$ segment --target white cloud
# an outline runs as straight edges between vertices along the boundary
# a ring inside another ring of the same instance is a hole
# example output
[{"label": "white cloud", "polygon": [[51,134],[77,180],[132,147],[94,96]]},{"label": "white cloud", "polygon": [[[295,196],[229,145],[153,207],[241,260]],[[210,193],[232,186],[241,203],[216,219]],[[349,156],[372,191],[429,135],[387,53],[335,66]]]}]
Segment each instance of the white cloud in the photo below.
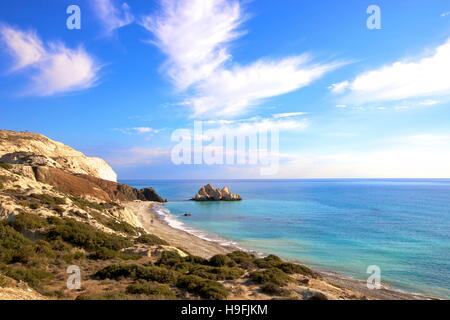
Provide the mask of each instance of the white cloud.
[{"label": "white cloud", "polygon": [[446,12],[445,12],[441,14],[441,17],[445,17],[450,16],[450,11]]},{"label": "white cloud", "polygon": [[333,84],[328,88],[332,91],[332,92],[337,94],[340,93],[344,92],[350,85],[350,82],[348,81],[344,81],[339,83]]},{"label": "white cloud", "polygon": [[218,71],[210,77],[199,83],[196,89],[196,95],[187,101],[194,111],[194,116],[222,116],[226,117],[239,115],[252,106],[260,103],[265,99],[285,94],[297,90],[310,84],[338,66],[337,64],[328,64],[324,65],[316,64],[310,64],[308,56],[297,56],[282,59],[277,61],[265,60],[258,61],[250,65],[242,67],[235,67],[229,70],[223,69]]},{"label": "white cloud", "polygon": [[46,96],[73,91],[78,91],[92,87],[96,82],[98,73],[101,67],[97,63],[82,47],[75,49],[69,49],[62,43],[50,42],[45,46],[34,31],[23,31],[6,26],[0,26],[0,35],[8,50],[16,62],[13,70],[18,71],[23,69],[30,68],[32,72],[31,81],[31,85],[27,93],[33,95],[42,96]]},{"label": "white cloud", "polygon": [[339,104],[335,106],[337,107],[336,108],[344,109],[347,108],[347,105],[343,104]]},{"label": "white cloud", "polygon": [[106,31],[109,33],[113,32],[115,30],[130,24],[134,22],[134,17],[127,3],[123,3],[121,7],[117,8],[114,4],[113,0],[93,0],[94,9],[96,13],[103,25]]},{"label": "white cloud", "polygon": [[393,108],[394,109],[398,111],[413,109],[422,108],[428,108],[436,105],[440,103],[439,101],[433,100],[420,100],[418,101],[410,101],[404,102],[401,104],[394,105]]},{"label": "white cloud", "polygon": [[158,130],[150,127],[131,127],[133,128],[117,129],[114,130],[121,132],[125,134],[151,134],[158,133]]},{"label": "white cloud", "polygon": [[155,44],[169,57],[166,66],[168,72],[178,89],[182,90],[207,77],[226,61],[231,58],[227,45],[241,34],[236,30],[242,22],[241,10],[238,1],[214,0],[193,0],[189,1],[177,0],[161,0],[161,14],[154,16],[146,16],[142,21],[142,25],[155,35]]},{"label": "white cloud", "polygon": [[424,57],[413,60],[400,60],[393,63],[371,71],[366,72],[357,76],[353,81],[346,81],[332,86],[331,90],[338,93],[347,92],[342,100],[360,104],[372,102],[393,101],[450,95],[450,38],[448,41],[434,49],[432,53]]},{"label": "white cloud", "polygon": [[194,117],[232,117],[246,112],[250,107],[261,103],[266,99],[295,91],[310,84],[324,75],[338,67],[339,63],[314,64],[306,54],[277,59],[262,59],[244,66],[231,63],[230,43],[242,34],[238,29],[244,19],[242,9],[238,1],[213,0],[194,0],[190,1],[172,0],[162,0],[161,5],[161,14],[144,18],[141,24],[155,35],[155,43],[168,57],[165,67],[178,90],[189,90],[185,104],[192,108]]},{"label": "white cloud", "polygon": [[307,114],[304,112],[289,112],[287,113],[283,113],[273,114],[272,116],[277,119],[284,118],[294,117],[303,116]]},{"label": "white cloud", "polygon": [[34,31],[20,31],[8,26],[0,26],[0,34],[10,53],[15,58],[15,65],[13,66],[13,70],[19,70],[36,63],[42,59],[45,53],[44,47],[41,41]]},{"label": "white cloud", "polygon": [[433,106],[439,104],[439,101],[433,100],[426,100],[419,103],[422,106]]}]

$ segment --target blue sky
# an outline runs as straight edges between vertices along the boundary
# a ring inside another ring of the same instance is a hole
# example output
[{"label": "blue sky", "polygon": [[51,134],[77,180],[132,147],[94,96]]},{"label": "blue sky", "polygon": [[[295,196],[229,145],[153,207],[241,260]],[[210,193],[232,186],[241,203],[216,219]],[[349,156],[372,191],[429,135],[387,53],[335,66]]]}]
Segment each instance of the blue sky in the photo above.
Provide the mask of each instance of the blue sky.
[{"label": "blue sky", "polygon": [[[237,133],[253,128],[277,128],[280,132],[280,170],[273,176],[262,178],[450,177],[450,2],[442,0],[376,1],[354,0],[343,1],[203,0],[182,1],[120,0],[71,1],[55,0],[0,2],[0,128],[38,132],[92,155],[107,159],[122,179],[154,178],[163,179],[198,178],[261,178],[259,165],[173,165],[170,156],[174,143],[170,135],[179,128],[192,128],[194,119],[208,121],[212,129],[222,128],[224,123]],[[368,5],[377,4],[381,10],[381,30],[369,30],[366,25]],[[81,8],[81,30],[68,30],[66,9],[73,3]]]}]

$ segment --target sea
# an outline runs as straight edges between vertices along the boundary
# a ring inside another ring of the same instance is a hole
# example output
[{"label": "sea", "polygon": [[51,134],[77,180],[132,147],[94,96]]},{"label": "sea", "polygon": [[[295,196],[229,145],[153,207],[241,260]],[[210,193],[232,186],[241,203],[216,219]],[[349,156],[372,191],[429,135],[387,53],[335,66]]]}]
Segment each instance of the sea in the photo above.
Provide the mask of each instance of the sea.
[{"label": "sea", "polygon": [[[263,254],[275,254],[287,259],[293,260],[324,271],[336,272],[344,276],[364,281],[370,276],[374,265],[380,269],[382,284],[401,291],[423,294],[439,298],[450,298],[450,179],[423,179],[419,180],[389,179],[375,180],[347,179],[343,180],[178,180],[135,180],[121,181],[138,188],[153,187],[163,197],[168,199],[167,203],[159,209],[159,214],[172,226],[189,232],[208,240],[234,245]],[[218,187],[228,186],[232,192],[240,194],[244,200],[238,202],[189,202],[201,186],[208,183]]]}]

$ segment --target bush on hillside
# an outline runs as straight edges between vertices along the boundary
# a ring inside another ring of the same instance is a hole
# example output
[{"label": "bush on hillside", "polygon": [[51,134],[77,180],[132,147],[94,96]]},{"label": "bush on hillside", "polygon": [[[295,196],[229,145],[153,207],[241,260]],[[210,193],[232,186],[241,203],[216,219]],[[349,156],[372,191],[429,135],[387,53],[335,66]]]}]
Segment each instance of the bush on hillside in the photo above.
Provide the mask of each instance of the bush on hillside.
[{"label": "bush on hillside", "polygon": [[178,288],[183,289],[191,293],[199,296],[205,299],[216,300],[222,300],[226,298],[229,294],[225,287],[222,284],[215,281],[202,279],[203,278],[193,275],[189,275],[185,276],[178,277],[177,285]]},{"label": "bush on hillside", "polygon": [[136,239],[136,242],[149,245],[168,245],[168,243],[167,242],[152,234],[144,234],[142,235]]},{"label": "bush on hillside", "polygon": [[49,230],[46,237],[51,240],[55,240],[60,239],[75,246],[94,251],[103,248],[114,250],[119,250],[131,246],[132,242],[125,238],[115,235],[105,233],[89,225],[78,222],[72,219],[64,219],[64,223],[58,223]]},{"label": "bush on hillside", "polygon": [[130,285],[126,288],[126,292],[130,294],[139,295],[143,294],[144,295],[150,296],[155,299],[175,299],[176,295],[168,285],[145,281],[140,281]]},{"label": "bush on hillside", "polygon": [[274,268],[264,270],[260,271],[255,271],[251,273],[250,274],[250,279],[255,283],[264,285],[265,284],[272,284],[280,286],[284,286],[290,281],[290,277],[282,271],[278,269]]}]

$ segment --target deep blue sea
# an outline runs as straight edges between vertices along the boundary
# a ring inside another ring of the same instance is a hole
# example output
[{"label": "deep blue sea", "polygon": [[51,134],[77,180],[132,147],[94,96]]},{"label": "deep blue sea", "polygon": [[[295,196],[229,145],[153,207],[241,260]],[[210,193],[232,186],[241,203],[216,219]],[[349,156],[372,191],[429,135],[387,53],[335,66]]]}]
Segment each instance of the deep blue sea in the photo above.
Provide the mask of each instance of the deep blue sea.
[{"label": "deep blue sea", "polygon": [[[232,241],[245,248],[265,253],[273,253],[286,258],[300,261],[314,267],[337,272],[361,280],[367,279],[367,266],[376,265],[381,268],[382,283],[401,290],[431,295],[450,299],[450,180],[272,180],[268,181],[254,180],[225,181],[124,181],[138,188],[152,186],[169,201],[166,205],[168,217],[173,224],[208,238]],[[230,187],[232,192],[238,193],[245,199],[240,202],[189,202],[201,186],[210,182],[219,187],[226,185]],[[192,217],[184,217],[183,213],[191,213]]]}]

